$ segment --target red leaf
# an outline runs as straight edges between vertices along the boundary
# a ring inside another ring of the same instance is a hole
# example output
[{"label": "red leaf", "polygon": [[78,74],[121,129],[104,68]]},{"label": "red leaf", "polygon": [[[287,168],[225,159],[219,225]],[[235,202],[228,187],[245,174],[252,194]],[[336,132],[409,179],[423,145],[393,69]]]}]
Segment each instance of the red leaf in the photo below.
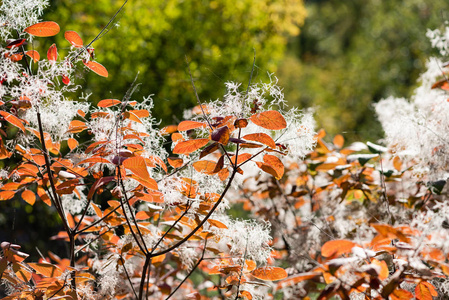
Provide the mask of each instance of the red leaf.
[{"label": "red leaf", "polygon": [[47,57],[49,61],[56,61],[57,59],[58,54],[57,53],[57,48],[55,44],[52,44],[49,49],[47,53]]},{"label": "red leaf", "polygon": [[66,85],[68,85],[70,82],[70,78],[68,76],[64,75],[62,75],[62,82]]},{"label": "red leaf", "polygon": [[86,61],[88,62],[83,61],[84,65],[91,70],[97,74],[104,77],[108,77],[108,72],[106,68],[104,66],[97,62],[93,61]]},{"label": "red leaf", "polygon": [[100,101],[99,101],[97,105],[99,107],[105,108],[116,105],[121,103],[121,101],[116,99],[105,99]]},{"label": "red leaf", "polygon": [[276,145],[273,139],[268,135],[264,133],[256,133],[252,134],[249,134],[242,137],[242,139],[254,141],[264,144],[271,148],[276,148]]},{"label": "red leaf", "polygon": [[279,112],[271,110],[272,111],[267,111],[252,115],[249,119],[255,124],[266,129],[274,130],[278,130],[286,128],[287,125],[285,120],[283,116]]},{"label": "red leaf", "polygon": [[208,125],[206,123],[194,121],[189,121],[183,121],[182,122],[178,124],[178,126],[177,130],[181,131],[185,131],[197,128],[204,128]]},{"label": "red leaf", "polygon": [[178,154],[189,154],[197,150],[206,145],[209,141],[209,139],[192,139],[194,140],[189,140],[180,142],[174,147],[173,152],[173,153]]},{"label": "red leaf", "polygon": [[0,115],[2,115],[5,120],[11,124],[19,128],[25,133],[25,128],[20,119],[13,115],[5,111],[0,111]]},{"label": "red leaf", "polygon": [[137,176],[147,182],[150,178],[144,158],[140,156],[135,156],[137,157],[132,157],[127,159],[123,162],[123,166],[127,169],[134,173]]},{"label": "red leaf", "polygon": [[76,48],[80,48],[83,47],[83,42],[80,36],[74,31],[66,31],[64,34],[65,39]]},{"label": "red leaf", "polygon": [[30,51],[26,51],[25,54],[32,58],[34,62],[36,62],[40,60],[40,56],[38,52],[35,50],[28,50]]},{"label": "red leaf", "polygon": [[46,22],[41,22],[30,26],[23,30],[26,32],[32,35],[40,37],[47,37],[56,35],[60,30],[60,28],[58,24],[54,22],[50,21],[44,21]]},{"label": "red leaf", "polygon": [[342,254],[349,253],[351,253],[352,248],[359,245],[349,240],[333,240],[327,242],[322,246],[321,251],[321,255],[325,257],[329,257],[338,256]]},{"label": "red leaf", "polygon": [[289,275],[287,273],[284,269],[277,267],[264,267],[262,268],[258,268],[251,272],[251,273],[255,278],[263,280],[270,281],[280,280],[285,278]]}]

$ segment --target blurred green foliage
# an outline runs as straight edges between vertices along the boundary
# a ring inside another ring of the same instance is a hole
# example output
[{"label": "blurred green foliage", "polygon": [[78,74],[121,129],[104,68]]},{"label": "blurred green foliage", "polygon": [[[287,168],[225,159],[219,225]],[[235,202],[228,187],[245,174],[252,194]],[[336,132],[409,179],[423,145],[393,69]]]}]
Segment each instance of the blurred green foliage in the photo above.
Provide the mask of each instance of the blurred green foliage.
[{"label": "blurred green foliage", "polygon": [[389,96],[410,97],[420,73],[424,72],[426,59],[434,53],[426,36],[427,28],[433,29],[441,27],[449,18],[449,1],[419,0],[392,0],[388,1],[372,0],[346,0],[310,1],[306,1],[307,18],[299,36],[290,40],[289,51],[277,73],[284,90],[286,98],[293,104],[302,107],[316,106],[316,118],[320,127],[332,134],[343,133],[347,140],[374,140],[382,137],[383,133],[372,108],[372,103]]},{"label": "blurred green foliage", "polygon": [[[253,62],[254,50],[258,68],[263,71],[263,78],[268,79],[265,72],[273,72],[283,56],[288,36],[298,35],[305,16],[305,12],[302,0],[233,0],[195,1],[169,0],[164,1],[144,0],[128,1],[117,18],[115,24],[108,34],[94,44],[96,59],[109,70],[109,78],[106,79],[90,72],[83,79],[84,92],[93,92],[91,100],[95,102],[107,98],[122,98],[139,72],[137,82],[141,83],[140,90],[132,97],[137,100],[154,93],[155,107],[154,116],[165,123],[171,123],[182,116],[183,109],[197,105],[187,70],[186,57],[191,61],[191,69],[200,97],[204,100],[215,99],[221,96],[225,90],[224,82],[229,81],[248,82]],[[61,31],[72,30],[78,32],[86,44],[96,36],[123,3],[123,1],[100,0],[96,1],[52,0],[49,9],[43,19],[57,22],[61,27]],[[59,34],[55,40],[60,51],[70,45],[64,39],[63,34]],[[45,50],[50,45],[40,45]]]}]

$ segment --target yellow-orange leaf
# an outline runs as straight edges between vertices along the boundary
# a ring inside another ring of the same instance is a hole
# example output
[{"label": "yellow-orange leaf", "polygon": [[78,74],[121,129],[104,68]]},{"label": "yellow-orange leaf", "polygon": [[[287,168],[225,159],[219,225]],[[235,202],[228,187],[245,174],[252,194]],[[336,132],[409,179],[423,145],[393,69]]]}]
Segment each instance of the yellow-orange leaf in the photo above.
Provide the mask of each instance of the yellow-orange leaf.
[{"label": "yellow-orange leaf", "polygon": [[169,125],[164,127],[160,130],[160,134],[162,135],[166,135],[176,132],[178,127],[177,125]]},{"label": "yellow-orange leaf", "polygon": [[312,279],[322,275],[322,273],[318,272],[306,272],[308,273],[303,273],[297,274],[287,278],[284,280],[278,283],[278,289],[285,287],[291,286],[296,284],[305,280]]},{"label": "yellow-orange leaf", "polygon": [[173,153],[178,154],[189,154],[197,150],[206,145],[209,141],[209,139],[192,139],[194,140],[189,140],[180,142],[174,147],[173,152]]},{"label": "yellow-orange leaf", "polygon": [[359,245],[349,240],[334,240],[326,242],[322,247],[321,250],[321,254],[322,256],[327,257],[338,256],[342,254],[351,253],[351,249],[356,246],[360,246]]},{"label": "yellow-orange leaf", "polygon": [[32,35],[40,37],[47,37],[56,35],[60,30],[60,28],[58,24],[52,21],[44,21],[46,22],[41,22],[30,26],[24,29],[24,32],[26,32]]},{"label": "yellow-orange leaf", "polygon": [[78,145],[78,141],[73,138],[69,138],[67,141],[68,146],[70,150],[71,150],[75,149]]},{"label": "yellow-orange leaf", "polygon": [[47,52],[47,57],[49,61],[56,61],[57,59],[58,54],[57,53],[57,48],[55,44],[52,44],[49,48]]},{"label": "yellow-orange leaf", "polygon": [[105,99],[98,102],[97,106],[100,107],[104,108],[116,105],[121,103],[121,101],[116,99]]},{"label": "yellow-orange leaf", "polygon": [[194,162],[192,166],[194,167],[196,171],[207,174],[213,174],[216,166],[217,165],[215,162],[207,160],[204,160],[200,161]]},{"label": "yellow-orange leaf", "polygon": [[271,148],[276,148],[276,145],[273,139],[268,135],[264,133],[256,133],[252,134],[249,134],[242,137],[242,139],[254,141],[264,144]]},{"label": "yellow-orange leaf", "polygon": [[132,112],[130,111],[125,111],[123,114],[125,118],[142,124],[142,122],[138,116]]},{"label": "yellow-orange leaf", "polygon": [[25,133],[25,128],[21,121],[15,116],[5,111],[0,111],[0,115],[2,115],[5,120],[11,124],[19,128]]},{"label": "yellow-orange leaf", "polygon": [[380,267],[379,278],[380,280],[384,280],[388,278],[389,274],[389,270],[387,265],[385,261],[380,261],[376,259],[373,259],[372,264],[376,265]]},{"label": "yellow-orange leaf", "polygon": [[127,169],[134,173],[137,176],[146,181],[147,181],[151,178],[150,177],[144,158],[140,156],[135,156],[137,157],[132,157],[127,159],[123,161],[123,166]]},{"label": "yellow-orange leaf", "polygon": [[390,299],[393,300],[406,300],[413,299],[414,297],[412,293],[406,290],[402,289],[395,289],[391,295],[390,293]]},{"label": "yellow-orange leaf", "polygon": [[86,61],[88,62],[83,62],[85,66],[97,74],[104,77],[108,77],[108,72],[106,68],[104,66],[97,62],[93,61]]},{"label": "yellow-orange leaf", "polygon": [[167,158],[168,162],[172,167],[177,168],[178,168],[182,166],[184,162],[183,163],[183,159],[179,158],[169,158],[171,157]]},{"label": "yellow-orange leaf", "polygon": [[266,154],[263,158],[264,163],[272,168],[276,173],[276,174],[275,178],[279,180],[283,176],[284,172],[284,166],[283,164],[278,157],[272,155]]},{"label": "yellow-orange leaf", "polygon": [[226,168],[222,169],[222,170],[218,172],[218,176],[222,182],[223,181],[226,180],[230,174],[229,170]]},{"label": "yellow-orange leaf", "polygon": [[252,155],[248,153],[242,153],[238,155],[237,159],[237,163],[236,164],[236,160],[234,155],[231,159],[232,163],[239,165],[240,164],[246,161],[252,157]]},{"label": "yellow-orange leaf", "polygon": [[148,110],[144,109],[140,110],[132,110],[128,111],[136,115],[137,117],[142,118],[148,117],[150,114]]},{"label": "yellow-orange leaf", "polygon": [[62,275],[62,271],[56,266],[48,263],[28,263],[29,266],[33,268],[36,272],[37,273],[50,278],[58,277]]},{"label": "yellow-orange leaf", "polygon": [[227,229],[228,227],[226,225],[219,221],[211,219],[206,220],[213,226],[214,226],[221,229]]},{"label": "yellow-orange leaf", "polygon": [[421,300],[432,300],[434,296],[438,296],[438,294],[435,288],[432,284],[428,282],[422,281],[415,288],[415,295],[416,299]]},{"label": "yellow-orange leaf", "polygon": [[26,190],[23,191],[21,195],[22,199],[31,205],[33,205],[35,203],[36,197],[34,193],[34,192],[31,191],[26,189]]},{"label": "yellow-orange leaf", "polygon": [[25,54],[32,58],[34,62],[36,62],[40,60],[40,56],[38,52],[35,50],[28,50],[30,51],[26,51]]},{"label": "yellow-orange leaf", "polygon": [[279,112],[272,110],[271,111],[267,111],[255,114],[250,117],[250,120],[255,124],[266,129],[274,130],[278,130],[286,128],[287,124],[283,116]]},{"label": "yellow-orange leaf", "polygon": [[285,278],[288,276],[287,272],[283,269],[279,267],[264,267],[262,268],[258,268],[251,272],[252,275],[256,278],[261,280],[272,281],[280,280]]},{"label": "yellow-orange leaf", "polygon": [[80,48],[83,47],[83,42],[80,36],[74,31],[66,31],[64,34],[65,39],[76,48]]},{"label": "yellow-orange leaf", "polygon": [[333,143],[337,148],[341,149],[343,147],[344,143],[344,137],[342,135],[338,134],[334,137],[333,142]]},{"label": "yellow-orange leaf", "polygon": [[202,122],[192,121],[186,120],[188,121],[183,121],[180,123],[179,124],[177,128],[180,131],[185,131],[198,128],[204,128],[208,125],[207,124]]}]

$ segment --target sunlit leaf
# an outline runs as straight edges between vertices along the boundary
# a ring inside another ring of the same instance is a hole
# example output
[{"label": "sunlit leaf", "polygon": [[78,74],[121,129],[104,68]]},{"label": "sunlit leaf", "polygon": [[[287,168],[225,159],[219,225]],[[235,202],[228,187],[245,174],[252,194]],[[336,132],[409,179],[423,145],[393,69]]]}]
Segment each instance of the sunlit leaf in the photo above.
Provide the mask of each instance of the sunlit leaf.
[{"label": "sunlit leaf", "polygon": [[271,110],[272,111],[267,111],[255,114],[250,117],[250,120],[255,124],[263,128],[273,130],[278,130],[286,128],[287,124],[282,114],[277,111]]},{"label": "sunlit leaf", "polygon": [[69,138],[67,141],[68,146],[70,150],[71,150],[75,149],[78,145],[78,141],[77,140],[73,138]]},{"label": "sunlit leaf", "polygon": [[252,134],[249,134],[242,137],[242,139],[254,141],[261,143],[268,146],[268,147],[275,148],[276,148],[276,145],[273,139],[268,135],[264,133],[256,133]]},{"label": "sunlit leaf", "polygon": [[207,160],[200,160],[202,161],[197,161],[192,164],[192,165],[195,169],[197,171],[201,173],[209,174],[213,174],[217,164],[215,162]]},{"label": "sunlit leaf", "polygon": [[40,57],[39,53],[35,50],[28,50],[30,51],[26,51],[25,54],[32,58],[33,61],[36,62],[40,60]]},{"label": "sunlit leaf", "polygon": [[108,72],[106,68],[104,66],[97,62],[93,61],[83,61],[84,65],[91,70],[97,74],[104,77],[108,77]]},{"label": "sunlit leaf", "polygon": [[406,300],[413,299],[414,297],[413,293],[412,293],[409,291],[402,289],[395,289],[392,294],[389,295],[390,299],[393,300]]},{"label": "sunlit leaf", "polygon": [[300,282],[311,279],[316,278],[322,275],[322,273],[318,272],[309,272],[305,273],[300,273],[289,277],[285,279],[278,283],[278,285],[277,285],[279,289],[285,287],[292,286]]},{"label": "sunlit leaf", "polygon": [[160,134],[162,135],[166,135],[171,134],[177,131],[178,126],[176,125],[169,125],[164,127],[160,130]]},{"label": "sunlit leaf", "polygon": [[181,167],[182,166],[184,162],[183,163],[183,159],[179,158],[176,158],[171,157],[167,158],[168,162],[172,167],[177,168]]},{"label": "sunlit leaf", "polygon": [[134,173],[137,176],[146,181],[150,179],[150,176],[144,158],[140,156],[135,156],[137,157],[132,157],[127,159],[123,162],[123,166],[127,169]]},{"label": "sunlit leaf", "polygon": [[36,273],[40,274],[44,276],[52,278],[54,277],[58,277],[62,275],[62,271],[56,266],[52,264],[46,263],[28,263],[28,265],[36,271]]},{"label": "sunlit leaf", "polygon": [[44,21],[46,22],[41,22],[30,26],[24,29],[24,32],[26,32],[32,35],[40,37],[47,37],[56,35],[60,30],[60,28],[58,24],[52,21]]},{"label": "sunlit leaf", "polygon": [[261,280],[270,281],[274,281],[283,279],[287,277],[288,275],[286,271],[282,268],[276,267],[265,267],[261,268],[257,268],[250,273],[256,278]]},{"label": "sunlit leaf", "polygon": [[333,142],[333,143],[337,148],[341,149],[343,147],[344,143],[344,137],[342,135],[338,134],[334,137]]},{"label": "sunlit leaf", "polygon": [[105,108],[113,106],[121,103],[121,101],[116,99],[105,99],[100,101],[99,101],[97,105],[99,107]]},{"label": "sunlit leaf", "polygon": [[209,141],[209,139],[192,139],[194,140],[189,140],[180,142],[174,147],[173,152],[173,153],[178,154],[189,154],[197,150],[206,145]]},{"label": "sunlit leaf", "polygon": [[80,36],[74,31],[66,31],[64,34],[65,39],[76,48],[80,48],[83,47],[83,42]]},{"label": "sunlit leaf", "polygon": [[226,225],[219,221],[218,220],[208,219],[207,221],[213,226],[214,226],[221,229],[227,229],[228,227]]},{"label": "sunlit leaf", "polygon": [[342,254],[344,254],[351,253],[351,249],[356,246],[360,246],[359,245],[349,240],[332,240],[327,242],[322,246],[321,251],[321,255],[325,257],[329,257],[338,256]]},{"label": "sunlit leaf", "polygon": [[47,52],[47,56],[48,60],[53,62],[57,60],[58,53],[57,52],[57,48],[55,44],[52,44],[49,48]]},{"label": "sunlit leaf", "polygon": [[283,164],[278,157],[269,154],[265,154],[263,158],[264,163],[272,168],[276,173],[276,174],[275,178],[279,180],[283,176],[284,172],[284,166]]},{"label": "sunlit leaf", "polygon": [[181,131],[185,131],[198,128],[203,128],[207,127],[207,124],[203,122],[201,122],[186,120],[188,121],[182,121],[182,122],[178,124],[178,130]]},{"label": "sunlit leaf", "polygon": [[31,205],[33,205],[35,202],[36,198],[35,193],[27,189],[23,191],[21,195],[22,199]]},{"label": "sunlit leaf", "polygon": [[21,121],[15,116],[5,111],[0,111],[0,115],[3,116],[3,117],[6,121],[22,130],[25,134],[25,128]]},{"label": "sunlit leaf", "polygon": [[430,283],[425,281],[421,281],[415,288],[415,295],[416,299],[421,300],[432,300],[434,296],[438,296],[438,294],[434,286]]}]

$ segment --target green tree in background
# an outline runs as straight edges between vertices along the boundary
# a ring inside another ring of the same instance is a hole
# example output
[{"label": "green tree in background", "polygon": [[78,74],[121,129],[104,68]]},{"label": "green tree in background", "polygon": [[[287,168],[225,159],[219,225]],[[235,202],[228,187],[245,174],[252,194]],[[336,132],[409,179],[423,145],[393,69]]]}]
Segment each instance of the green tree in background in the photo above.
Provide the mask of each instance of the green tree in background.
[{"label": "green tree in background", "polygon": [[430,43],[425,36],[427,28],[434,29],[449,19],[449,1],[413,0],[408,1],[396,0],[387,1],[369,0],[330,0],[326,1],[306,1],[307,18],[299,36],[291,40],[288,53],[277,73],[284,88],[285,96],[291,103],[300,107],[317,106],[316,115],[319,126],[334,134],[342,132],[348,140],[379,139],[383,134],[373,112],[372,103],[389,96],[408,97],[419,76],[425,69],[425,62],[432,52]]},{"label": "green tree in background", "polygon": [[[121,98],[139,72],[137,82],[142,84],[135,98],[154,94],[155,106],[154,115],[166,123],[172,123],[175,116],[179,117],[184,109],[193,106],[196,102],[186,69],[186,55],[191,62],[191,68],[200,97],[206,100],[218,98],[224,91],[223,82],[231,80],[239,82],[247,82],[251,71],[255,49],[260,80],[267,79],[266,72],[274,72],[280,60],[283,56],[288,36],[298,35],[305,16],[305,11],[302,0],[242,0],[190,1],[172,0],[162,1],[141,0],[129,1],[117,19],[116,25],[108,35],[94,44],[99,50],[95,57],[109,70],[109,77],[106,81],[94,74],[87,74],[84,88],[95,96],[94,102],[107,98]],[[86,43],[96,36],[123,3],[123,1],[100,0],[96,1],[53,0],[43,19],[56,20],[64,29],[77,31],[83,38]],[[55,41],[60,45],[64,45],[63,35],[59,35]]]}]

